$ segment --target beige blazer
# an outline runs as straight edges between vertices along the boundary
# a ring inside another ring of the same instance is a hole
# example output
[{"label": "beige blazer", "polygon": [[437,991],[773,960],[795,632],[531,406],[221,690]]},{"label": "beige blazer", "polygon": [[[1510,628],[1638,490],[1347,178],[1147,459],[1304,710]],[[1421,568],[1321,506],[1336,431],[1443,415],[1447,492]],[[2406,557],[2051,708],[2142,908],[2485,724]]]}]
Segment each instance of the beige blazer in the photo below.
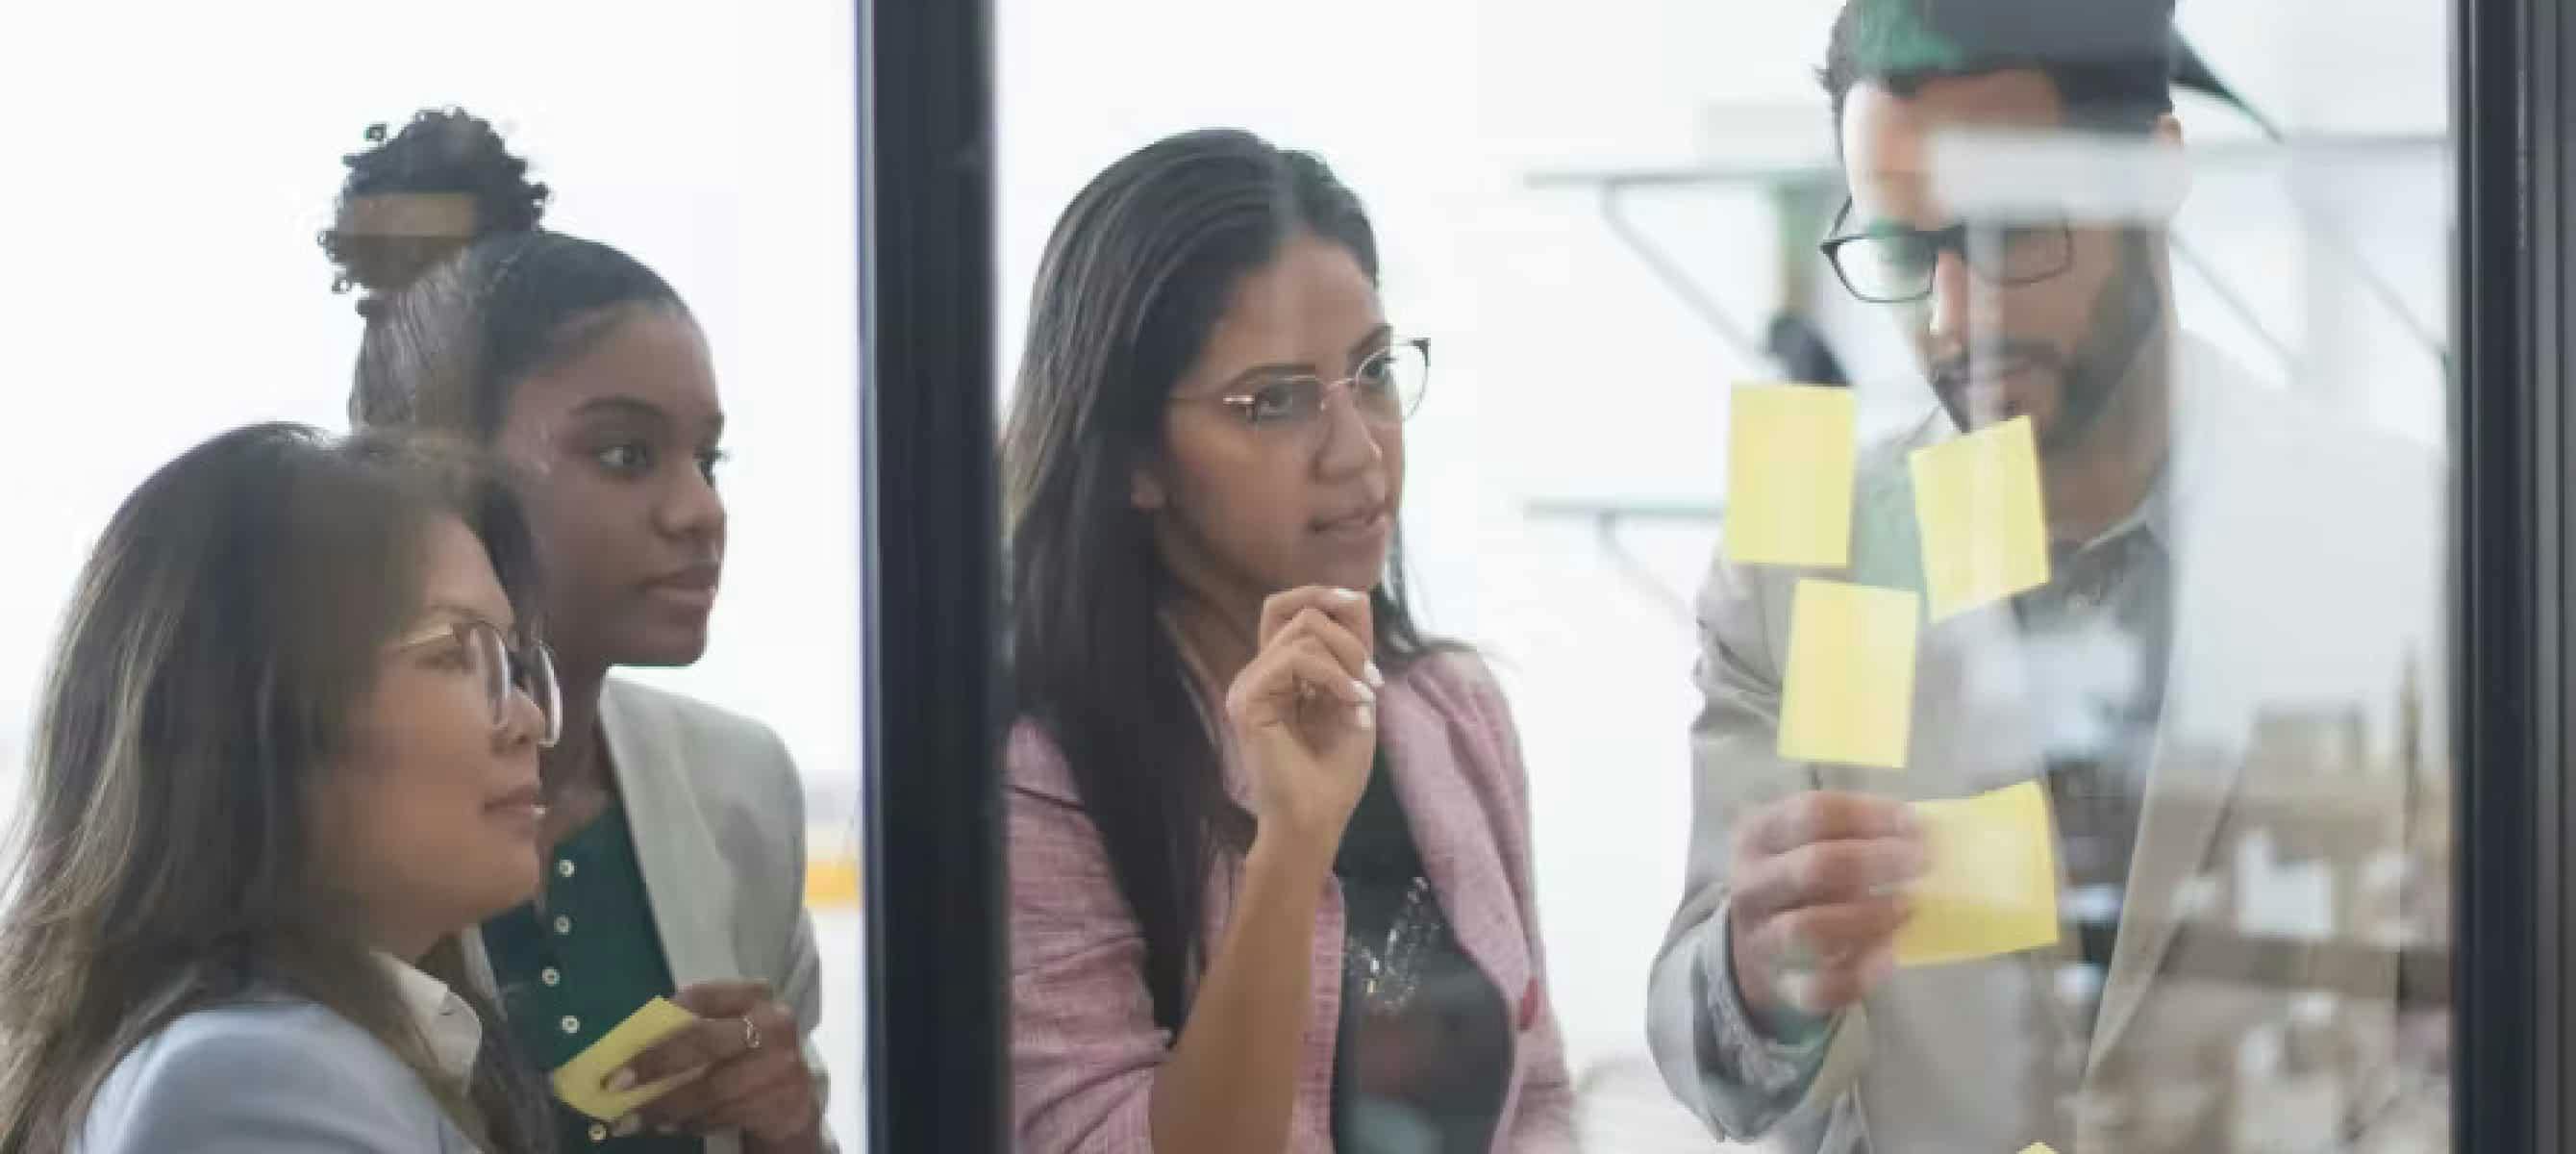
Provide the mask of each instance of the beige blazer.
[{"label": "beige blazer", "polygon": [[[805,864],[803,791],[791,756],[774,732],[754,721],[679,695],[612,678],[603,689],[600,715],[623,804],[628,814],[651,909],[675,983],[680,987],[711,980],[766,981],[795,1012],[819,1103],[828,1089],[824,1063],[810,1040],[822,1012],[820,966],[810,918],[803,907]],[[489,996],[497,986],[478,932],[465,938],[469,977]],[[712,1135],[709,1154],[738,1154],[738,1134]]]},{"label": "beige blazer", "polygon": [[[2399,1100],[2394,909],[2385,881],[2425,819],[2394,748],[2410,727],[2441,773],[2446,474],[2422,452],[2353,430],[2244,378],[2205,347],[2178,345],[2174,450],[2166,479],[2173,523],[2174,631],[2166,694],[2116,948],[2089,1040],[2055,989],[2075,944],[1965,964],[1903,970],[1837,1022],[1820,1070],[1785,1114],[1745,1085],[1724,1059],[1706,983],[1724,950],[1731,827],[1746,810],[1794,791],[1829,787],[1918,799],[1960,796],[2040,776],[2040,748],[2011,608],[2002,605],[1926,626],[1919,649],[1908,768],[1900,772],[1785,763],[1774,750],[1792,589],[1806,575],[1920,590],[1919,555],[1904,454],[1954,435],[1939,414],[1862,458],[1850,569],[1822,574],[1717,565],[1702,596],[1692,852],[1681,904],[1651,974],[1649,1040],[1669,1087],[1714,1130],[1780,1150],[2013,1152],[2041,1140],[2064,1152],[2373,1148]],[[2326,925],[2267,937],[2304,944],[2251,961],[2234,933],[2276,918],[2281,869],[2326,870]],[[2412,684],[2421,690],[2421,717],[2399,703]]]}]

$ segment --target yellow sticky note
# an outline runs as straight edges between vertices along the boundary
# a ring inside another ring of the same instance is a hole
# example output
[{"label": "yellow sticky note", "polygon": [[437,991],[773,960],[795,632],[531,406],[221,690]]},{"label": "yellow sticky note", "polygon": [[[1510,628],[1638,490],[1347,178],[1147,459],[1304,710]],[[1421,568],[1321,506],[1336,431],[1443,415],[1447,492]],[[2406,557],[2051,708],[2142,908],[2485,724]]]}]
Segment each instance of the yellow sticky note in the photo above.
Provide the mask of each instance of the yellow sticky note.
[{"label": "yellow sticky note", "polygon": [[1809,578],[1798,583],[1793,598],[1777,752],[1785,760],[1902,769],[1905,764],[1910,733],[1916,650],[1920,624],[1920,598],[1912,593]]},{"label": "yellow sticky note", "polygon": [[1928,965],[1968,960],[2053,945],[2058,939],[2057,864],[2046,799],[2039,782],[2029,781],[1967,799],[1917,802],[1912,808],[1926,830],[1931,870],[1913,889],[1914,913],[1895,938],[1899,965]]},{"label": "yellow sticky note", "polygon": [[603,1082],[628,1061],[698,1020],[692,1014],[663,998],[655,997],[550,1076],[555,1093],[564,1103],[600,1121],[616,1121],[702,1074],[703,1070],[692,1070],[617,1094],[605,1090]]},{"label": "yellow sticky note", "polygon": [[2048,583],[2050,566],[2035,441],[2031,421],[2023,416],[1914,453],[1909,456],[1930,614],[1937,621]]},{"label": "yellow sticky note", "polygon": [[1856,402],[1850,389],[1799,385],[1743,385],[1732,392],[1726,523],[1722,540],[1731,562],[1840,568],[1848,563],[1855,467]]}]

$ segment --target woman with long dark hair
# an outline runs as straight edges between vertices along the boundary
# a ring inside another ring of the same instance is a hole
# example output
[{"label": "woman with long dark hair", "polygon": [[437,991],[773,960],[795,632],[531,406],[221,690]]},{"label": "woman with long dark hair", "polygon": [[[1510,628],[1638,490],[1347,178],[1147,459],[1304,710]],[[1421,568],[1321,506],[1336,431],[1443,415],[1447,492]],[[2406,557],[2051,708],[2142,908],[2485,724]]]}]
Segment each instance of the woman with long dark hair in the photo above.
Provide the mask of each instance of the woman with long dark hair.
[{"label": "woman with long dark hair", "polygon": [[301,427],[266,424],[219,435],[161,469],[122,505],[95,548],[75,593],[45,687],[21,831],[0,878],[0,1104],[0,1150],[41,1153],[551,1150],[533,1083],[505,1046],[484,1044],[481,1003],[461,975],[454,935],[536,891],[539,747],[552,739],[550,663],[534,638],[533,545],[513,494],[461,455],[376,441],[334,444]]},{"label": "woman with long dark hair", "polygon": [[541,227],[548,195],[488,123],[458,110],[429,111],[350,158],[334,227],[322,237],[344,288],[361,288],[365,325],[349,408],[358,428],[434,429],[492,449],[506,461],[527,502],[548,576],[546,616],[563,671],[564,739],[541,760],[550,815],[540,835],[548,866],[540,900],[495,917],[465,939],[467,959],[539,1066],[554,1070],[581,1053],[652,997],[666,995],[701,1021],[608,1080],[645,1086],[694,1069],[702,1075],[623,1120],[598,1121],[558,1104],[559,1137],[570,1147],[624,1151],[825,1150],[823,1065],[808,1041],[820,1014],[821,970],[804,903],[803,791],[785,745],[761,723],[610,676],[617,666],[687,666],[704,653],[726,545],[726,509],[716,486],[725,422],[705,333],[670,283],[618,248]]},{"label": "woman with long dark hair", "polygon": [[1231,130],[1162,140],[1111,165],[1075,198],[1052,234],[1034,294],[1027,348],[1003,450],[1015,687],[1021,712],[1008,751],[1017,1136],[1030,1151],[1490,1151],[1570,1145],[1570,1092],[1546,988],[1530,880],[1526,780],[1502,694],[1471,652],[1425,641],[1405,604],[1397,529],[1404,475],[1402,423],[1424,396],[1430,346],[1389,326],[1379,299],[1376,239],[1359,201],[1319,160]]}]

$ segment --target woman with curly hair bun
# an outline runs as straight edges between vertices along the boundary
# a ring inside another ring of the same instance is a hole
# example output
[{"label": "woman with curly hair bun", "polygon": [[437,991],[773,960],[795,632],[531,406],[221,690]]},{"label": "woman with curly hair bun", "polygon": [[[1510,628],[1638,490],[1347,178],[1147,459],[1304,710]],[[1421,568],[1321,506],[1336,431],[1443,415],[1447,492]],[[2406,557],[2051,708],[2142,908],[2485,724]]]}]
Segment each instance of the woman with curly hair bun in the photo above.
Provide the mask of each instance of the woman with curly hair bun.
[{"label": "woman with curly hair bun", "polygon": [[566,1064],[654,996],[667,996],[701,1020],[606,1079],[611,1090],[695,1072],[696,1078],[625,1119],[594,1120],[557,1105],[558,1135],[572,1149],[805,1151],[831,1148],[822,1126],[823,1065],[806,1042],[820,1015],[819,960],[803,904],[803,793],[785,745],[761,723],[609,676],[619,666],[685,666],[703,655],[726,543],[726,511],[716,485],[725,422],[705,335],[671,284],[617,248],[542,228],[548,194],[487,122],[453,109],[427,112],[350,158],[334,227],[321,237],[345,287],[363,287],[365,328],[349,406],[355,426],[437,429],[492,448],[512,468],[530,509],[547,577],[545,613],[562,672],[564,737],[541,761],[549,813],[542,835],[546,883],[537,900],[488,921],[467,940],[469,960],[498,995],[514,1036],[548,1070]]},{"label": "woman with curly hair bun", "polygon": [[429,267],[480,237],[535,231],[551,193],[546,186],[526,180],[527,162],[510,154],[492,124],[457,108],[420,111],[390,141],[386,124],[372,125],[365,137],[376,146],[342,158],[349,171],[340,194],[334,224],[317,239],[339,270],[333,290],[366,289],[360,313],[373,313],[382,296],[417,279]]}]

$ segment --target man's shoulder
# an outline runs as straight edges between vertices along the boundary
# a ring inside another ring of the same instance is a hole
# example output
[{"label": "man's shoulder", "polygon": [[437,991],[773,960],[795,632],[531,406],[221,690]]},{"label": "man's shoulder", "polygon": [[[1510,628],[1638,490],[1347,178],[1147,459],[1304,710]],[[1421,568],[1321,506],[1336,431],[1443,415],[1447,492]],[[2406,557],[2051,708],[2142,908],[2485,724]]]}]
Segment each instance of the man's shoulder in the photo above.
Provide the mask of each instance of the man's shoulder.
[{"label": "man's shoulder", "polygon": [[2445,517],[2448,463],[2440,449],[2305,391],[2261,381],[2213,348],[2195,342],[2186,352],[2188,388],[2177,394],[2175,450],[2186,505],[2220,502],[2237,508],[2235,521],[2293,517],[2327,535],[2365,527],[2373,536],[2399,535]]}]

